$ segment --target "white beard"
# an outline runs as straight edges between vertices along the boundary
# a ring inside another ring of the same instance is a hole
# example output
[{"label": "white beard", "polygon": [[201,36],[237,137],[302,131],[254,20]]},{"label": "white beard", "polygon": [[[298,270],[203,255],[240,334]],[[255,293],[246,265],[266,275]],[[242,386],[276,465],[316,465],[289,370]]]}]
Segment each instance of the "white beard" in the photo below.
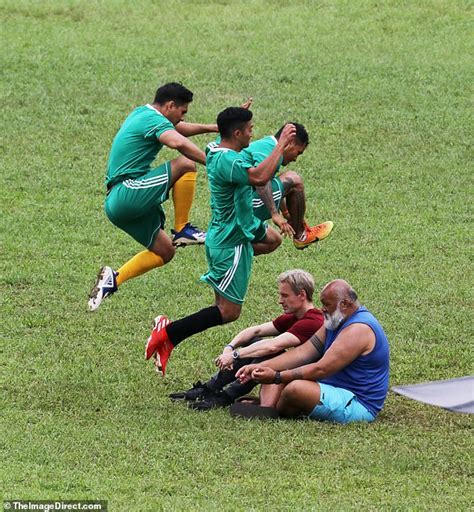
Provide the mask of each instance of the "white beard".
[{"label": "white beard", "polygon": [[325,313],[325,318],[324,325],[326,329],[335,331],[341,324],[344,320],[344,316],[338,306],[334,313],[331,315]]}]

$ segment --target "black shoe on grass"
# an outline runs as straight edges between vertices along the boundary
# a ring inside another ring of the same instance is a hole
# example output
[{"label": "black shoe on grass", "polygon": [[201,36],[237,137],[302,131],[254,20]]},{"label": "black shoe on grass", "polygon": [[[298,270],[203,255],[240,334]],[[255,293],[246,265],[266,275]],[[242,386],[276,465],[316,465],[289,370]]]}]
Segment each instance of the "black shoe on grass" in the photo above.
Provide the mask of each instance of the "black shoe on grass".
[{"label": "black shoe on grass", "polygon": [[182,392],[171,393],[169,396],[170,400],[176,401],[183,400],[193,402],[196,400],[201,400],[205,399],[208,395],[214,393],[207,386],[204,382],[204,384],[199,381],[193,384],[193,387],[186,391]]}]

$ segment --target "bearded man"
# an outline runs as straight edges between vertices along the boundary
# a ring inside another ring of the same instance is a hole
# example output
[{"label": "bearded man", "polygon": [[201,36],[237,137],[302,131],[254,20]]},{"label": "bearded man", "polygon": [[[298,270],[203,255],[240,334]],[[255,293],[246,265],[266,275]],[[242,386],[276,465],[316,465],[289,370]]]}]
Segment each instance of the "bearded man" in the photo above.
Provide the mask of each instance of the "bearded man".
[{"label": "bearded man", "polygon": [[263,384],[261,392],[261,406],[276,407],[280,416],[291,417],[307,416],[311,419],[344,423],[373,421],[382,408],[389,388],[389,347],[387,338],[381,326],[372,313],[360,304],[356,292],[346,281],[339,279],[327,284],[320,293],[321,309],[325,317],[324,325],[304,344],[276,357],[258,364],[245,366],[236,373],[242,383],[251,380]]}]

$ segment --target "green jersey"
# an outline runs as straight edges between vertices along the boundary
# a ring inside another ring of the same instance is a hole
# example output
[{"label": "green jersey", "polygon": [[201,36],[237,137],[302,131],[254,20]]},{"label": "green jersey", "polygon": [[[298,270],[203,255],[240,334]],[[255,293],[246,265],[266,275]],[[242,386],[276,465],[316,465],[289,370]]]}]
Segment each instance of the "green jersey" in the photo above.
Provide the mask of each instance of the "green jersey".
[{"label": "green jersey", "polygon": [[248,169],[253,166],[244,160],[241,154],[230,149],[208,146],[206,158],[206,166],[211,196],[210,202],[212,214],[206,237],[206,245],[211,248],[223,248],[236,246],[253,240],[255,228],[259,221],[253,216],[252,201],[252,188],[249,183]]},{"label": "green jersey", "polygon": [[[246,148],[242,149],[240,153],[243,159],[253,167],[256,167],[268,157],[276,147],[278,140],[272,135],[257,140],[253,142]],[[218,136],[215,141],[208,144],[208,149],[215,147],[220,143],[222,137]],[[283,157],[281,157],[276,169],[274,175],[278,173],[283,161]]]},{"label": "green jersey", "polygon": [[[246,148],[242,149],[241,154],[244,159],[249,163],[250,163],[252,167],[256,167],[268,157],[272,152],[275,148],[277,144],[277,139],[273,136],[268,136],[257,140],[253,142]],[[283,161],[283,157],[281,157],[277,167],[274,174],[275,175],[277,174],[281,166]]]},{"label": "green jersey", "polygon": [[133,179],[143,175],[150,171],[152,163],[163,146],[158,139],[161,134],[169,130],[176,129],[171,122],[157,110],[148,104],[137,108],[128,116],[115,136],[110,153],[108,163],[106,181],[108,188],[127,178]]}]

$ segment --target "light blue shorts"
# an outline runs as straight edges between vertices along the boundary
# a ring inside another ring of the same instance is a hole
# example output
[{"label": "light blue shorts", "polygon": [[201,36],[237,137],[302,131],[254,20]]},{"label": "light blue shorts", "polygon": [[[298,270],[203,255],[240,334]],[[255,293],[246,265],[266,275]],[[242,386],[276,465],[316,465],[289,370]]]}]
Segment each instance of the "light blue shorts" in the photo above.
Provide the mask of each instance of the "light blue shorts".
[{"label": "light blue shorts", "polygon": [[360,403],[354,393],[342,388],[332,386],[327,384],[319,383],[321,392],[320,399],[321,404],[316,405],[312,412],[309,414],[309,418],[321,421],[329,421],[343,424],[355,422],[374,422],[375,416]]}]

